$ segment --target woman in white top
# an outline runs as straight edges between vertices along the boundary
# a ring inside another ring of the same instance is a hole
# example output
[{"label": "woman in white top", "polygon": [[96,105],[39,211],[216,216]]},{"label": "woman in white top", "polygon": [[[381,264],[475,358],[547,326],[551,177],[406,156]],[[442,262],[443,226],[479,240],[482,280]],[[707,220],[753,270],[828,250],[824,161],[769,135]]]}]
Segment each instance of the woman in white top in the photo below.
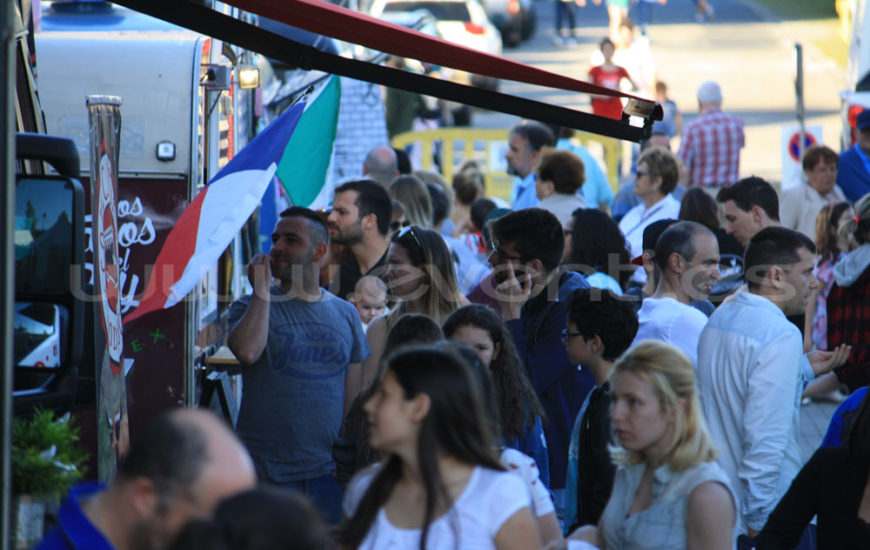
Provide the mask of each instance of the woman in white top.
[{"label": "woman in white top", "polygon": [[542,151],[541,159],[536,172],[536,195],[540,201],[538,207],[549,211],[558,218],[564,229],[570,219],[573,211],[586,206],[585,200],[578,193],[585,180],[585,167],[583,161],[575,154],[566,150],[558,150],[546,147]]},{"label": "woman in white top", "polygon": [[[632,258],[638,257],[643,253],[642,244],[644,229],[654,221],[669,218],[678,218],[681,204],[670,194],[676,187],[679,177],[677,160],[671,152],[664,148],[653,147],[643,151],[638,159],[634,192],[643,201],[626,213],[619,223],[619,227],[627,240]],[[642,268],[637,268],[633,280],[641,284],[646,281],[646,274]]]},{"label": "woman in white top", "polygon": [[385,548],[432,550],[460,548],[506,550],[541,549],[540,536],[530,508],[531,500],[522,479],[505,471],[498,460],[475,382],[469,368],[455,352],[445,349],[411,347],[387,358],[377,392],[365,405],[370,431],[370,444],[388,456],[383,463],[363,471],[349,485],[345,499],[345,512],[348,518],[340,533],[339,542],[346,549],[366,549]]},{"label": "woman in white top", "polygon": [[585,527],[570,535],[608,550],[639,550],[645,548],[666,548],[670,550],[733,550],[736,503],[726,474],[715,460],[716,453],[700,408],[693,366],[685,354],[673,346],[654,340],[645,340],[632,347],[616,363],[610,376],[612,402],[611,425],[620,445],[610,449],[618,470],[610,498],[597,527]]}]

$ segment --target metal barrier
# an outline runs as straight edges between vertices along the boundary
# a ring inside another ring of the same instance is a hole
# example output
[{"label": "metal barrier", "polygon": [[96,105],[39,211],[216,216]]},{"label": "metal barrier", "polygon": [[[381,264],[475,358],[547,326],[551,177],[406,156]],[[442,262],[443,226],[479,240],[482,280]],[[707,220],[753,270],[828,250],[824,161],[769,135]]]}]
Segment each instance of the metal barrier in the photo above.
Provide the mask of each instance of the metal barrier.
[{"label": "metal barrier", "polygon": [[[423,170],[437,170],[449,183],[453,175],[464,162],[473,159],[482,165],[485,173],[488,196],[509,200],[513,178],[504,171],[505,164],[504,155],[508,147],[508,131],[500,129],[453,128],[406,132],[393,137],[392,146],[398,148],[413,146],[411,152],[412,158]],[[594,155],[599,154],[604,160],[606,173],[614,194],[618,189],[618,168],[622,153],[622,142],[616,139],[583,132],[576,132],[571,142],[579,143],[591,151]]]}]

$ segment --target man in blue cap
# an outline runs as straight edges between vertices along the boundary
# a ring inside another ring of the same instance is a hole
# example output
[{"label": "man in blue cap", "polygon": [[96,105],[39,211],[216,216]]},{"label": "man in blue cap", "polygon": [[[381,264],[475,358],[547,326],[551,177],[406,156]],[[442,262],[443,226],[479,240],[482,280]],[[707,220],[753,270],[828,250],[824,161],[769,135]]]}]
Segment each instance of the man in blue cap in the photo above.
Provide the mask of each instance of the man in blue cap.
[{"label": "man in blue cap", "polygon": [[870,109],[866,109],[857,116],[856,125],[856,144],[839,155],[837,184],[851,203],[855,202],[870,191]]}]

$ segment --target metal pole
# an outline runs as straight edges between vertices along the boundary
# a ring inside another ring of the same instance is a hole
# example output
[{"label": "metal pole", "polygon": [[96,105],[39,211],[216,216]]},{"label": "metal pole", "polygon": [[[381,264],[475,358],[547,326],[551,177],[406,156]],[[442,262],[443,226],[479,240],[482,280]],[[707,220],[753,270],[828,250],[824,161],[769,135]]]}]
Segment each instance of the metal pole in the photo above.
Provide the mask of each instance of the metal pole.
[{"label": "metal pole", "polygon": [[14,127],[14,105],[15,45],[16,12],[14,2],[5,1],[0,3],[0,39],[2,50],[0,57],[0,73],[2,80],[0,87],[0,179],[2,183],[2,198],[0,202],[0,272],[0,351],[1,368],[0,375],[0,519],[0,550],[8,550],[11,536],[9,513],[11,506],[11,468],[13,368],[14,248],[15,171]]},{"label": "metal pole", "polygon": [[799,140],[798,149],[799,153],[798,158],[801,163],[806,145],[806,132],[804,114],[804,98],[803,75],[803,51],[801,43],[795,43],[794,47],[796,68],[795,88],[796,106],[796,116],[799,126]]}]

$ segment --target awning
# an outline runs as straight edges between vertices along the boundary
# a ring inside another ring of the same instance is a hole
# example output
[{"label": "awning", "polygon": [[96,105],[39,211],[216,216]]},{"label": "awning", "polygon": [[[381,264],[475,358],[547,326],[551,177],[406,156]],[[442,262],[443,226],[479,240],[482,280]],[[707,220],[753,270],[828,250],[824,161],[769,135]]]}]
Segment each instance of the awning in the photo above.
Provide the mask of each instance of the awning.
[{"label": "awning", "polygon": [[[319,0],[230,0],[226,2],[243,10],[312,32],[359,44],[395,55],[412,58],[477,74],[584,93],[590,93],[629,98],[621,120],[615,120],[541,102],[446,81],[319,51],[208,8],[185,0],[115,0],[118,4],[306,69],[312,69],[420,93],[478,107],[630,141],[639,141],[651,135],[653,121],[662,119],[661,106],[651,101],[470,49]],[[643,128],[629,125],[629,114],[644,118]]]}]

